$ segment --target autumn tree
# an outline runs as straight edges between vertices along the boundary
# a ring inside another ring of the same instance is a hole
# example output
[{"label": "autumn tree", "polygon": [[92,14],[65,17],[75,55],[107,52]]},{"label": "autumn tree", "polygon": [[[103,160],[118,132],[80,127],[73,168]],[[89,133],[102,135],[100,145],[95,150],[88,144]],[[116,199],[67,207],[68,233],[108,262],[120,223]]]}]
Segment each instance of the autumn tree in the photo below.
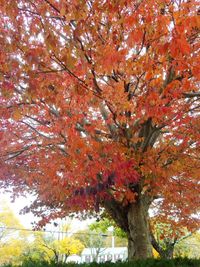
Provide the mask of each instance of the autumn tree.
[{"label": "autumn tree", "polygon": [[66,262],[67,258],[71,255],[78,254],[80,255],[84,248],[84,245],[79,240],[72,237],[65,237],[64,239],[60,240],[55,240],[52,244],[58,252],[58,253],[61,257],[62,258],[62,262]]},{"label": "autumn tree", "polygon": [[159,222],[159,220],[155,221],[156,218],[154,218],[154,223],[152,227],[151,240],[152,238],[152,245],[157,252],[158,252],[160,257],[163,258],[169,259],[173,258],[175,250],[178,244],[192,235],[193,234],[186,229],[188,228],[185,228],[181,225],[177,225],[178,222],[177,222],[173,220],[165,220],[165,222]]},{"label": "autumn tree", "polygon": [[7,203],[2,201],[1,205],[0,206],[0,238],[1,246],[4,242],[5,244],[13,235],[17,235],[18,234],[16,229],[22,227],[19,220],[13,212],[12,210]]},{"label": "autumn tree", "polygon": [[0,88],[1,118],[0,147],[1,186],[14,186],[14,195],[31,191],[38,196],[36,200],[26,211],[32,210],[37,215],[42,216],[41,225],[56,217],[63,217],[72,212],[98,212],[100,208],[104,208],[127,234],[128,238],[129,259],[136,258],[146,258],[152,256],[148,212],[151,205],[157,199],[157,206],[161,215],[167,218],[176,218],[179,222],[196,227],[197,221],[193,215],[200,203],[199,162],[200,119],[199,114],[200,102],[199,79],[200,75],[199,64],[200,59],[199,50],[199,9],[197,0],[133,0],[89,1],[49,0],[3,0],[0,4],[0,42],[1,46],[0,61]]},{"label": "autumn tree", "polygon": [[64,237],[60,239],[57,239],[53,236],[49,234],[47,235],[41,232],[37,232],[32,236],[35,237],[33,241],[29,242],[29,246],[27,246],[26,253],[24,253],[24,260],[33,261],[46,261],[48,262],[53,261],[57,263],[60,262],[66,262],[68,256],[75,254],[81,254],[82,250],[84,249],[84,245],[81,242],[81,241],[76,238],[72,237]]},{"label": "autumn tree", "polygon": [[23,261],[36,262],[40,261],[41,262],[46,261],[44,262],[56,261],[56,257],[57,255],[53,250],[51,246],[49,245],[54,239],[50,236],[45,235],[44,232],[37,232],[37,231],[33,233],[32,234],[31,240],[28,243],[24,254],[22,259]]},{"label": "autumn tree", "polygon": [[197,232],[180,241],[175,248],[174,255],[176,257],[181,257],[194,258],[198,258],[199,260],[200,250],[200,236],[199,232]]},{"label": "autumn tree", "polygon": [[0,204],[0,263],[2,265],[9,264],[19,264],[21,261],[25,252],[27,244],[28,244],[28,234],[24,231],[17,230],[17,228],[23,228],[23,227],[9,206],[5,202]]},{"label": "autumn tree", "polygon": [[161,258],[170,259],[178,257],[178,258],[182,257],[187,258],[199,258],[199,242],[198,238],[199,234],[198,232],[193,233],[189,232],[185,229],[180,227],[178,228],[173,225],[168,223],[162,223],[164,224],[157,223],[155,229],[156,233],[154,233],[152,245],[154,246],[153,252],[156,258]]}]

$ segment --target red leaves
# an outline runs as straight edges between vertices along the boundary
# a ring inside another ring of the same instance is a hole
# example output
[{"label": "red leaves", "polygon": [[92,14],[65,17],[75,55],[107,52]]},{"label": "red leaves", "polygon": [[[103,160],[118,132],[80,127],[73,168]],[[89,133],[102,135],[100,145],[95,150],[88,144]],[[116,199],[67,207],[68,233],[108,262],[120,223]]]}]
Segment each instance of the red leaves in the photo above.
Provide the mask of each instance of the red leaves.
[{"label": "red leaves", "polygon": [[140,29],[134,29],[130,34],[128,39],[128,43],[130,47],[134,47],[135,44],[141,43],[142,40],[144,35],[144,31],[143,30],[139,28]]},{"label": "red leaves", "polygon": [[172,57],[177,57],[180,53],[183,57],[183,55],[189,55],[191,51],[190,45],[189,44],[184,36],[179,36],[181,37],[175,37],[172,42],[170,48],[171,53]]},{"label": "red leaves", "polygon": [[123,50],[119,51],[115,50],[113,46],[109,45],[105,47],[101,53],[103,53],[103,55],[101,54],[100,58],[100,63],[105,71],[111,72],[113,69],[117,69],[120,63],[122,63],[125,59],[125,52],[127,51]]},{"label": "red leaves", "polygon": [[[187,93],[198,92],[199,64],[197,31],[199,23],[195,15],[194,1],[188,1],[187,8],[182,2],[178,11],[173,0],[166,5],[161,1],[144,1],[137,5],[134,1],[120,1],[118,5],[105,1],[92,1],[89,5],[82,2],[73,1],[69,4],[62,2],[51,1],[51,5],[37,0],[32,3],[16,0],[14,7],[17,15],[13,16],[13,12],[8,4],[1,5],[1,18],[0,41],[2,49],[0,57],[0,83],[1,89],[0,102],[1,126],[5,132],[1,143],[1,157],[4,161],[4,171],[7,183],[15,185],[23,191],[28,188],[38,193],[39,202],[32,206],[37,210],[39,206],[62,207],[63,214],[73,211],[98,209],[107,197],[113,198],[124,205],[136,201],[140,194],[162,195],[165,201],[161,209],[166,214],[173,206],[178,206],[179,196],[176,184],[170,179],[180,177],[182,185],[190,189],[182,194],[184,201],[190,204],[193,211],[194,196],[198,200],[198,180],[199,108],[198,98],[185,98]],[[141,187],[139,193],[136,189],[138,183]],[[109,176],[114,173],[114,178],[109,181]],[[186,208],[182,214],[190,213]],[[19,11],[16,4],[21,6]]]},{"label": "red leaves", "polygon": [[125,185],[131,183],[135,183],[139,182],[139,176],[135,169],[134,170],[135,163],[133,160],[129,160],[125,162],[118,162],[118,164],[115,170],[115,172],[116,180],[115,178],[116,186],[122,187],[125,183]]}]

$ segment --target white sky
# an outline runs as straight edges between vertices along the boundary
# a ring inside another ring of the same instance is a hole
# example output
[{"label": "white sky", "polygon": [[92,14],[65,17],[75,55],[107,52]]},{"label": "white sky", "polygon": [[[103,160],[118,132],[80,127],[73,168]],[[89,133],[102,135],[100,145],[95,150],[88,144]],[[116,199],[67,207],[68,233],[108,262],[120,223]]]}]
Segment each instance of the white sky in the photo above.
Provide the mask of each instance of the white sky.
[{"label": "white sky", "polygon": [[[11,202],[10,194],[6,193],[4,193],[1,189],[0,192],[0,206],[2,202],[5,202],[11,208],[13,212],[19,219],[23,227],[24,228],[31,229],[32,227],[31,221],[32,222],[36,221],[39,219],[36,217],[31,213],[30,213],[23,215],[20,214],[20,210],[25,206],[30,204],[31,202],[31,197],[26,197],[28,198],[22,197],[18,198],[15,202]],[[67,218],[62,221],[62,224],[70,224],[71,227],[70,232],[75,232],[79,230],[86,229],[87,225],[94,221],[95,220],[89,220],[81,221],[77,219],[73,219]],[[45,230],[52,230],[59,231],[59,227],[53,227],[53,225],[48,225]]]}]

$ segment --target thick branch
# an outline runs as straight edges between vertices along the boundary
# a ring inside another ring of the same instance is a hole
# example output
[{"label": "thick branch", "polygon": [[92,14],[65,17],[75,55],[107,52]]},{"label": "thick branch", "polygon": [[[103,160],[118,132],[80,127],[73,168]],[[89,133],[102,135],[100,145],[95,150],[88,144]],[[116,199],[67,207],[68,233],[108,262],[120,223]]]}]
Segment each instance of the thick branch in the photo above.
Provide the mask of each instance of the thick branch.
[{"label": "thick branch", "polygon": [[151,243],[154,249],[160,254],[162,254],[163,249],[162,249],[156,240],[150,228],[150,235]]},{"label": "thick branch", "polygon": [[129,232],[129,229],[127,216],[128,212],[127,207],[122,207],[120,203],[119,203],[113,199],[108,199],[103,202],[103,206],[104,206],[106,210],[121,229],[123,229],[126,233]]},{"label": "thick branch", "polygon": [[183,95],[187,98],[200,97],[200,92],[190,92],[186,93],[183,93]]}]

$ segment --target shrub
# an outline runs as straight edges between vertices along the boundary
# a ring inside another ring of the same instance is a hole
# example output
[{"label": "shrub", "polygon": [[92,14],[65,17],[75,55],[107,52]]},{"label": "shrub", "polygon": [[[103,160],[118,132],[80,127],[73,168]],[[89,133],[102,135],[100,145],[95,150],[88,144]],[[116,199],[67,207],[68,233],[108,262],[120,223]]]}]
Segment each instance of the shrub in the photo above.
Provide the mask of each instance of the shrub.
[{"label": "shrub", "polygon": [[17,266],[11,265],[5,265],[2,267],[78,267],[129,267],[200,267],[200,260],[191,259],[183,258],[176,258],[172,260],[158,259],[156,259],[138,260],[130,262],[120,262],[112,263],[108,262],[104,263],[98,263],[94,262],[89,264],[83,263],[85,264],[66,263],[68,264],[60,263],[50,262],[46,262],[40,261],[42,262],[36,261],[24,261],[21,265]]}]

